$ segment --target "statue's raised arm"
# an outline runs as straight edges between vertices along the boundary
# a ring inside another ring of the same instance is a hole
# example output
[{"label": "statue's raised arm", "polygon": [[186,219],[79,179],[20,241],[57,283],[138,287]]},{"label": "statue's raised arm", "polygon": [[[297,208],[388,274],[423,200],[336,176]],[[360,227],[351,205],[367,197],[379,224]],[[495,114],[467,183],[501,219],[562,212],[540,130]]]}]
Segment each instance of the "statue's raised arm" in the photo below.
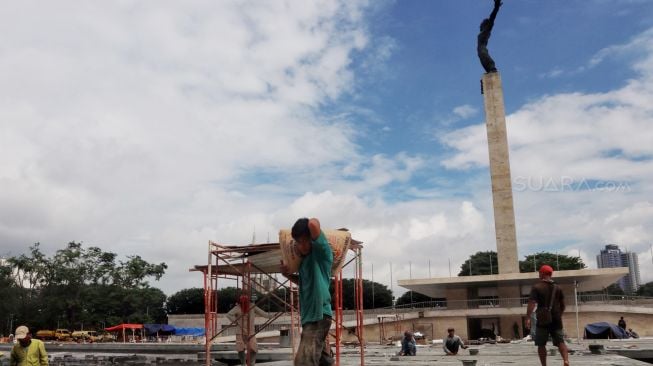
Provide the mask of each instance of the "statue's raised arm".
[{"label": "statue's raised arm", "polygon": [[490,28],[493,26],[494,22],[494,21],[499,10],[499,8],[502,4],[502,1],[500,0],[494,0],[494,7],[492,13],[491,13],[489,18],[490,22],[491,23]]},{"label": "statue's raised arm", "polygon": [[490,17],[483,20],[480,26],[480,32],[477,38],[477,52],[481,63],[486,72],[496,72],[497,70],[494,61],[490,56],[487,47],[488,43],[495,20],[500,7],[502,4],[501,0],[494,0],[494,7],[490,15]]}]

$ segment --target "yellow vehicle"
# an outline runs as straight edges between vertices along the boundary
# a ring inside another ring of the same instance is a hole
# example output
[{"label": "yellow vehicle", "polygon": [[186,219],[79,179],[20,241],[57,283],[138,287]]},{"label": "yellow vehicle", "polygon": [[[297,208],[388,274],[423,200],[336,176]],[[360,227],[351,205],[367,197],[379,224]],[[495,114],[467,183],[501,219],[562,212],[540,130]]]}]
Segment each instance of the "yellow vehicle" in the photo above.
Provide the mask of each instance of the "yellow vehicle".
[{"label": "yellow vehicle", "polygon": [[42,340],[70,341],[72,337],[69,329],[57,329],[55,330],[41,330],[37,331],[35,337]]},{"label": "yellow vehicle", "polygon": [[104,332],[98,335],[98,341],[101,342],[114,342],[116,341],[116,337],[110,333],[106,332]]},{"label": "yellow vehicle", "polygon": [[87,331],[83,330],[81,331],[73,331],[72,335],[72,339],[77,342],[90,342],[90,343],[99,341],[100,339],[96,331]]}]

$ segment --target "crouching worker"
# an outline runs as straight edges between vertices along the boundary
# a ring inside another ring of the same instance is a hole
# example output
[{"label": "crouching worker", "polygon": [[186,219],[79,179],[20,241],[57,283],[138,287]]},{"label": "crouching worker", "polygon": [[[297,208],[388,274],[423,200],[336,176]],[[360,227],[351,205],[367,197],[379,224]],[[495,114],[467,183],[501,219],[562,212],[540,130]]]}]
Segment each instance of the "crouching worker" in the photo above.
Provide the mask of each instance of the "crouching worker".
[{"label": "crouching worker", "polygon": [[404,356],[415,356],[416,354],[416,341],[414,337],[412,332],[411,332],[407,330],[404,332],[404,336],[401,342],[402,348],[399,354],[399,355]]},{"label": "crouching worker", "polygon": [[459,348],[466,349],[467,347],[459,336],[455,335],[455,328],[448,328],[448,333],[447,337],[443,339],[443,349],[447,355],[457,355]]}]

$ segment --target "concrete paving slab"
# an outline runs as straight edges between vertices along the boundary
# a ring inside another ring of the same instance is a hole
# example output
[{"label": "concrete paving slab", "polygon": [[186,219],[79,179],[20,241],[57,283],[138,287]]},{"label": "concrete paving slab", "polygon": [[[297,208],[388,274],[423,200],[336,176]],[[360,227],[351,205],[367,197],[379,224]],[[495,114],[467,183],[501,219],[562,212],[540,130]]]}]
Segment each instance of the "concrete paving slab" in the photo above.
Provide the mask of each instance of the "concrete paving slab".
[{"label": "concrete paving slab", "polygon": [[[465,366],[463,361],[476,361],[476,366],[497,366],[501,365],[520,366],[539,366],[536,347],[530,342],[503,344],[488,344],[472,346],[467,350],[462,350],[459,356],[445,356],[440,345],[418,345],[416,357],[398,357],[394,355],[400,350],[395,346],[368,345],[365,350],[365,364],[383,366],[407,365],[422,366],[428,365]],[[613,366],[640,366],[653,364],[653,359],[649,358],[653,353],[653,339],[615,341],[611,340],[585,341],[580,344],[572,343],[568,345],[573,354],[569,356],[571,365],[594,366],[608,365]],[[79,348],[72,351],[62,352],[53,347],[49,350],[53,361],[57,358],[63,360],[67,357],[78,359],[86,366],[95,365],[102,366],[109,357],[116,357],[115,353],[98,352],[98,349],[90,347],[81,352]],[[267,345],[260,348],[257,357],[259,365],[274,366],[292,366],[291,349],[274,347]],[[155,360],[170,362],[177,359],[181,362],[198,362],[198,352],[191,352],[175,354],[167,354],[163,352],[152,353],[152,349],[140,349],[137,353],[133,347],[125,347],[122,351],[126,354],[137,354],[148,357],[148,361]],[[360,365],[360,356],[358,347],[342,346],[341,351],[341,366],[349,366]],[[226,363],[233,364],[237,362],[237,353],[232,349],[228,351],[211,352],[213,357],[218,357]],[[555,347],[548,345],[548,351],[553,351],[554,355],[548,356],[548,365],[562,365],[562,360]],[[589,345],[603,345],[603,354],[592,354],[589,349]],[[648,363],[625,356],[648,359]],[[470,354],[469,349],[479,351],[475,356]]]},{"label": "concrete paving slab", "polygon": [[[465,366],[465,361],[476,361],[476,366],[540,366],[536,347],[531,343],[523,343],[521,344],[501,344],[474,346],[469,349],[478,349],[478,354],[473,356],[469,354],[469,350],[463,350],[458,356],[445,356],[439,346],[424,346],[418,347],[417,356],[409,357],[404,356],[398,357],[394,355],[399,349],[393,346],[387,346],[369,345],[365,351],[365,365],[392,366],[404,365],[423,366],[436,364],[446,366]],[[571,351],[570,360],[570,365],[589,366],[599,366],[603,365],[618,366],[642,366],[651,364],[623,356],[613,352],[610,347],[619,347],[620,352],[626,346],[632,347],[632,345],[615,345],[608,342],[605,354],[592,354],[588,348],[588,343],[578,345],[568,345]],[[360,357],[357,349],[346,347],[342,350],[340,366],[351,366],[360,365]],[[562,359],[554,346],[548,346],[547,352],[555,351],[555,355],[547,357],[548,365],[562,365]],[[266,366],[291,366],[292,362],[288,360],[265,363]],[[638,347],[653,349],[653,344],[642,344]]]}]

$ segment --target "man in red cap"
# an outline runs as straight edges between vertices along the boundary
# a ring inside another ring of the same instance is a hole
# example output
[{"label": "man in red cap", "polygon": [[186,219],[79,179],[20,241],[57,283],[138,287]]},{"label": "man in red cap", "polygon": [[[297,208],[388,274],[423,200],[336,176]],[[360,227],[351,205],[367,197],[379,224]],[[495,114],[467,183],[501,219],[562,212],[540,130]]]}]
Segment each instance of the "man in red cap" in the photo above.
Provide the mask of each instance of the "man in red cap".
[{"label": "man in red cap", "polygon": [[562,320],[562,315],[565,309],[564,296],[562,291],[556,283],[551,279],[553,272],[552,266],[544,265],[539,269],[539,276],[540,280],[532,287],[527,308],[527,317],[525,324],[527,328],[531,328],[531,316],[537,305],[534,343],[538,348],[538,354],[542,366],[546,366],[546,344],[550,334],[554,346],[557,346],[562,357],[564,366],[569,366],[568,350],[564,340],[564,334]]}]

